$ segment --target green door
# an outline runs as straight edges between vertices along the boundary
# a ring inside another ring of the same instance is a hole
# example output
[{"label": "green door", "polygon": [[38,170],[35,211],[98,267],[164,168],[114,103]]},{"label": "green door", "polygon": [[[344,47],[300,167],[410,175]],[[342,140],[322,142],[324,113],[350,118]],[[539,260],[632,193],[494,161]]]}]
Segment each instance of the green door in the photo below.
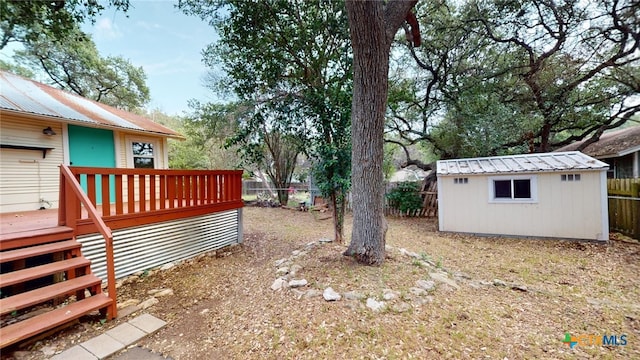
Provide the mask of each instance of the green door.
[{"label": "green door", "polygon": [[[114,138],[113,131],[109,130],[83,127],[72,125],[68,125],[69,150],[70,162],[71,166],[99,167],[112,168],[116,168]],[[110,201],[115,203],[115,182],[110,178]],[[86,180],[86,175],[81,178],[81,184],[85,192],[87,191]],[[102,203],[101,191],[97,191],[96,200],[98,204]],[[101,179],[98,177],[95,188],[100,189]]]}]

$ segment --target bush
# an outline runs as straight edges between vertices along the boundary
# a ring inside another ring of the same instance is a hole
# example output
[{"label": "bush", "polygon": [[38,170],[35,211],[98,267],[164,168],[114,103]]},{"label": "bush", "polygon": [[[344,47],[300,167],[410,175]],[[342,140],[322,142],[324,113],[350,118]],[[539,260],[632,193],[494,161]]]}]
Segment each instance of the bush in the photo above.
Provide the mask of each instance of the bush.
[{"label": "bush", "polygon": [[415,182],[401,182],[394,188],[389,191],[386,196],[388,200],[389,207],[400,212],[402,214],[413,216],[422,208],[423,201],[420,195],[419,187],[419,183]]}]

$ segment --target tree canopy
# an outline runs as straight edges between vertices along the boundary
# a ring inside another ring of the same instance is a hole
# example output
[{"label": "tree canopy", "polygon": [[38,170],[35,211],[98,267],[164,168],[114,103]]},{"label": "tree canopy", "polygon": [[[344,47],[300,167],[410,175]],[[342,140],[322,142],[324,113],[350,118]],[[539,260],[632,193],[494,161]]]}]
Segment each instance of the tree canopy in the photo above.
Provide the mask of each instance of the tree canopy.
[{"label": "tree canopy", "polygon": [[109,105],[127,110],[131,110],[142,107],[150,100],[149,90],[146,84],[146,75],[142,67],[136,67],[127,60],[120,56],[101,57],[90,36],[76,29],[72,35],[52,43],[46,37],[24,44],[25,49],[16,51],[14,58],[15,62],[28,67],[34,73],[44,72],[52,84],[60,88]]},{"label": "tree canopy", "polygon": [[9,42],[15,41],[23,43],[29,43],[40,41],[45,37],[50,42],[55,42],[74,35],[78,25],[86,21],[94,21],[96,16],[107,8],[111,7],[126,12],[130,4],[129,0],[86,1],[82,0],[59,0],[53,1],[31,0],[5,0],[0,3],[0,12],[2,16],[0,22],[0,49],[4,48]]},{"label": "tree canopy", "polygon": [[[640,8],[631,1],[596,1],[588,5],[575,1],[552,2],[533,0],[511,3],[495,1],[458,3],[445,0],[421,4],[417,9],[425,40],[421,48],[405,46],[406,52],[394,64],[387,131],[395,134],[407,145],[428,141],[441,158],[489,155],[535,151],[544,152],[587,137],[594,140],[604,131],[622,124],[640,109],[637,99],[640,88],[639,58],[640,24]],[[406,73],[412,58],[416,66],[412,72]],[[409,163],[420,163],[413,158]]]}]

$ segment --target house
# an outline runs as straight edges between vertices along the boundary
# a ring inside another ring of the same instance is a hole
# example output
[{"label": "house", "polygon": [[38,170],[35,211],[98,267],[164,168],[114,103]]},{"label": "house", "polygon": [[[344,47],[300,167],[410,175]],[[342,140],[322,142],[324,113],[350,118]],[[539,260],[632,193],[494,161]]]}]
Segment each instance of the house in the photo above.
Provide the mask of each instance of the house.
[{"label": "house", "polygon": [[141,168],[168,169],[168,153],[167,138],[182,138],[180,134],[141,116],[127,112],[3,71],[0,74],[0,171],[2,175],[0,186],[0,212],[23,211],[58,207],[59,164],[88,167],[123,168]]},{"label": "house", "polygon": [[168,170],[167,138],[181,138],[179,134],[148,119],[5,72],[0,72],[0,290],[0,317],[10,315],[19,322],[2,322],[0,329],[0,350],[37,335],[52,330],[97,310],[107,319],[116,318],[116,279],[141,271],[242,242],[242,170]]},{"label": "house", "polygon": [[[600,137],[598,141],[591,144],[584,148],[581,152],[607,163],[610,167],[607,174],[607,178],[614,178],[618,179],[629,178],[640,178],[640,125],[637,125],[604,133]],[[562,147],[556,151],[573,151],[579,148],[585,140]]]},{"label": "house", "polygon": [[559,152],[466,159],[443,160],[437,162],[439,231],[506,236],[563,238],[608,241],[609,233],[608,221],[606,173],[608,164],[579,152]]}]

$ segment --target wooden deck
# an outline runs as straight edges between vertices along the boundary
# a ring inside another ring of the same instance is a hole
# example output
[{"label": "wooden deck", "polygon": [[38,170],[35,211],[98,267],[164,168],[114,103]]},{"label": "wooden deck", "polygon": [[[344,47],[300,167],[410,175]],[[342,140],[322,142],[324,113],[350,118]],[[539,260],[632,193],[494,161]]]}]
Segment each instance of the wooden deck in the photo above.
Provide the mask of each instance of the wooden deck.
[{"label": "wooden deck", "polygon": [[48,209],[46,210],[39,210],[20,212],[0,213],[0,235],[31,230],[35,230],[58,227],[58,209]]}]

